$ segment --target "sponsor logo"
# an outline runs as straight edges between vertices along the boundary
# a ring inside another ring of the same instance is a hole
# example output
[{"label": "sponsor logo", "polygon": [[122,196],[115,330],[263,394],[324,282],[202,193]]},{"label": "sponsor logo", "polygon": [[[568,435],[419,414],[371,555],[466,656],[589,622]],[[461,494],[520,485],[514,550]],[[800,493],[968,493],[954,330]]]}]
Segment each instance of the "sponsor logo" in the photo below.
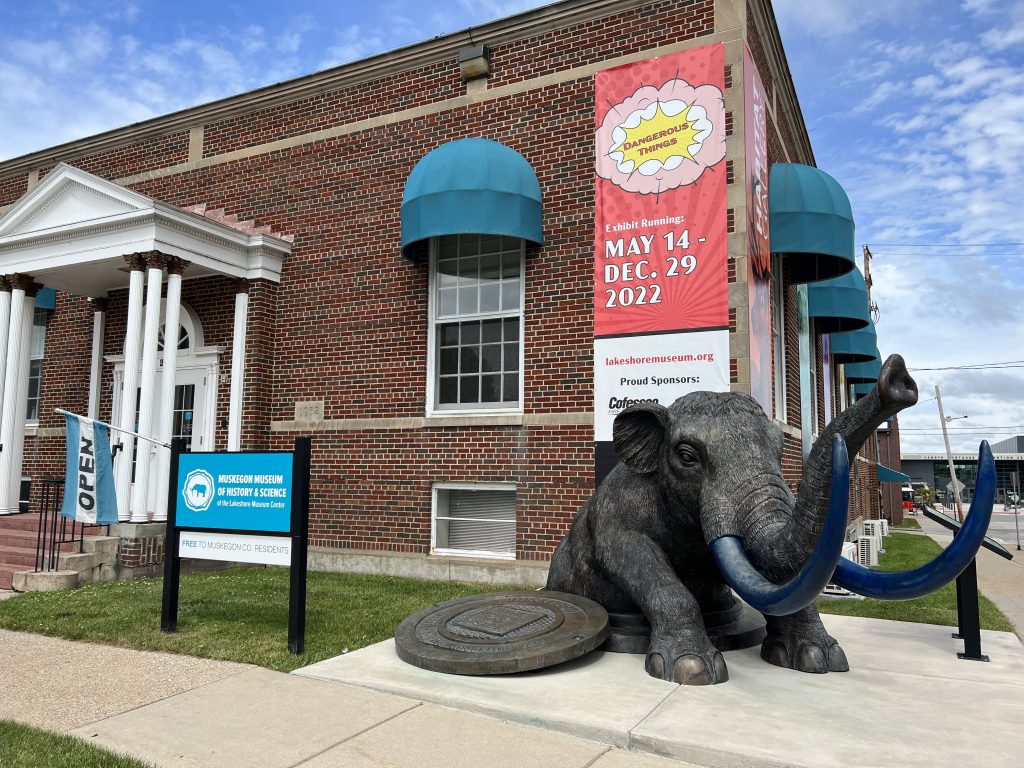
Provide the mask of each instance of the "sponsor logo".
[{"label": "sponsor logo", "polygon": [[620,410],[635,404],[648,403],[659,403],[658,398],[640,398],[618,397],[612,396],[609,401],[608,408],[611,410]]}]

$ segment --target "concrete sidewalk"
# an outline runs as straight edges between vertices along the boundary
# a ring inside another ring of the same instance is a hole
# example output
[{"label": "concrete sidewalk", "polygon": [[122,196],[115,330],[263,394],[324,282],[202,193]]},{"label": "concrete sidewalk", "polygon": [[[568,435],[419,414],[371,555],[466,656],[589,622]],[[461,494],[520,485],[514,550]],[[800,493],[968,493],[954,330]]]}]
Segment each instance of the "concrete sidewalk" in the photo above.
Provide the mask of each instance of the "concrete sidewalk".
[{"label": "concrete sidewalk", "polygon": [[[751,649],[726,653],[731,679],[722,685],[695,689],[653,679],[644,674],[642,656],[596,652],[569,664],[532,673],[494,677],[464,677],[427,672],[399,661],[391,640],[287,674],[254,667],[95,646],[8,632],[0,634],[0,653],[16,644],[18,680],[2,676],[3,716],[65,730],[114,751],[128,753],[157,766],[290,768],[303,767],[500,768],[667,768],[694,765],[718,768],[880,766],[1018,766],[1024,756],[1016,731],[1024,716],[1024,646],[1010,633],[984,632],[983,643],[992,663],[958,661],[949,628],[828,615],[825,622],[847,651],[853,671],[845,674],[807,675],[769,666]],[[155,690],[153,676],[138,671],[177,661],[196,676]],[[82,698],[88,703],[46,720],[35,716],[41,703]],[[66,683],[96,670],[87,692]],[[56,653],[63,675],[32,674],[53,662]],[[113,666],[126,671],[106,681]]]},{"label": "concrete sidewalk", "polygon": [[[1004,613],[1014,626],[1018,638],[1024,640],[1024,552],[1017,552],[1015,543],[1000,539],[1001,544],[1014,556],[1013,560],[1008,560],[985,549],[980,550],[976,559],[979,589],[987,597]],[[912,518],[919,522],[923,531],[943,547],[947,547],[952,539],[952,532],[923,515]]]}]

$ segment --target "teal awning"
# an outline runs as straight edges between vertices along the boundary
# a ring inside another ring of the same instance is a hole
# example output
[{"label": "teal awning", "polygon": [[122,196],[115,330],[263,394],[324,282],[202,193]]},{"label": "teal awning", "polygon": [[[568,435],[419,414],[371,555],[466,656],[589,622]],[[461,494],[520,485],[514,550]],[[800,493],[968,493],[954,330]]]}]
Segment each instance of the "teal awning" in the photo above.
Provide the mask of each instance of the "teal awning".
[{"label": "teal awning", "polygon": [[877,339],[873,324],[859,330],[830,335],[830,347],[832,360],[839,364],[866,362],[877,358]]},{"label": "teal awning", "polygon": [[867,395],[876,385],[873,383],[858,383],[853,385],[853,391],[855,395],[859,397]]},{"label": "teal awning", "polygon": [[776,163],[771,167],[769,181],[770,251],[783,255],[789,265],[791,283],[806,283],[834,278],[845,274],[854,268],[854,220],[849,200],[845,192],[836,180],[817,168],[800,164]]},{"label": "teal awning", "polygon": [[535,172],[525,158],[513,149],[494,141],[478,138],[456,140],[436,148],[423,157],[412,170],[406,182],[401,209],[401,242],[403,253],[412,244],[434,236],[456,234],[485,234],[515,237],[542,244],[541,191]]},{"label": "teal awning", "polygon": [[877,468],[877,477],[880,482],[889,482],[907,484],[911,483],[911,477],[908,475],[890,468],[883,465],[879,464]]},{"label": "teal awning", "polygon": [[55,310],[56,306],[55,290],[51,288],[41,288],[37,293],[35,299],[35,307],[50,310]]},{"label": "teal awning", "polygon": [[827,334],[847,332],[867,327],[870,323],[869,301],[865,280],[857,267],[840,277],[811,284],[807,287],[808,299],[808,316],[814,319],[815,332]]},{"label": "teal awning", "polygon": [[867,362],[848,364],[844,365],[844,370],[847,382],[855,384],[860,383],[868,383],[873,385],[877,381],[881,371],[881,362],[875,351],[876,358]]}]

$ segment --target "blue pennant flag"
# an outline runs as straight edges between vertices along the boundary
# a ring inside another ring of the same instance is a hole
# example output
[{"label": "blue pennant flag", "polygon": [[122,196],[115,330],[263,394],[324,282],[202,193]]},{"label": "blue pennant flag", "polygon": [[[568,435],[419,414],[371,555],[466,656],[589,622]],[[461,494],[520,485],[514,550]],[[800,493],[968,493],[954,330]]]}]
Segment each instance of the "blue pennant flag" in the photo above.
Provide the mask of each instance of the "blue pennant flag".
[{"label": "blue pennant flag", "polygon": [[118,520],[114,478],[108,428],[107,424],[65,412],[67,446],[65,487],[62,510],[62,515],[81,523],[92,525],[117,524]]}]

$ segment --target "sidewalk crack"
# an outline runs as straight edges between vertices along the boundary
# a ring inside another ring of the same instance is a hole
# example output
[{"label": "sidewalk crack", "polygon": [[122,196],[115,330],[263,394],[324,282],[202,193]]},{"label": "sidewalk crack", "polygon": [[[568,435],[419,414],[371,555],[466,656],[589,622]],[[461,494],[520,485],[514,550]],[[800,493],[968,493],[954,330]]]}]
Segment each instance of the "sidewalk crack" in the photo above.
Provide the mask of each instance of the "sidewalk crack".
[{"label": "sidewalk crack", "polygon": [[422,706],[424,702],[417,702],[410,706],[386,718],[340,740],[311,755],[309,755],[290,765],[286,768],[296,768],[353,739],[394,720],[418,707]]}]

